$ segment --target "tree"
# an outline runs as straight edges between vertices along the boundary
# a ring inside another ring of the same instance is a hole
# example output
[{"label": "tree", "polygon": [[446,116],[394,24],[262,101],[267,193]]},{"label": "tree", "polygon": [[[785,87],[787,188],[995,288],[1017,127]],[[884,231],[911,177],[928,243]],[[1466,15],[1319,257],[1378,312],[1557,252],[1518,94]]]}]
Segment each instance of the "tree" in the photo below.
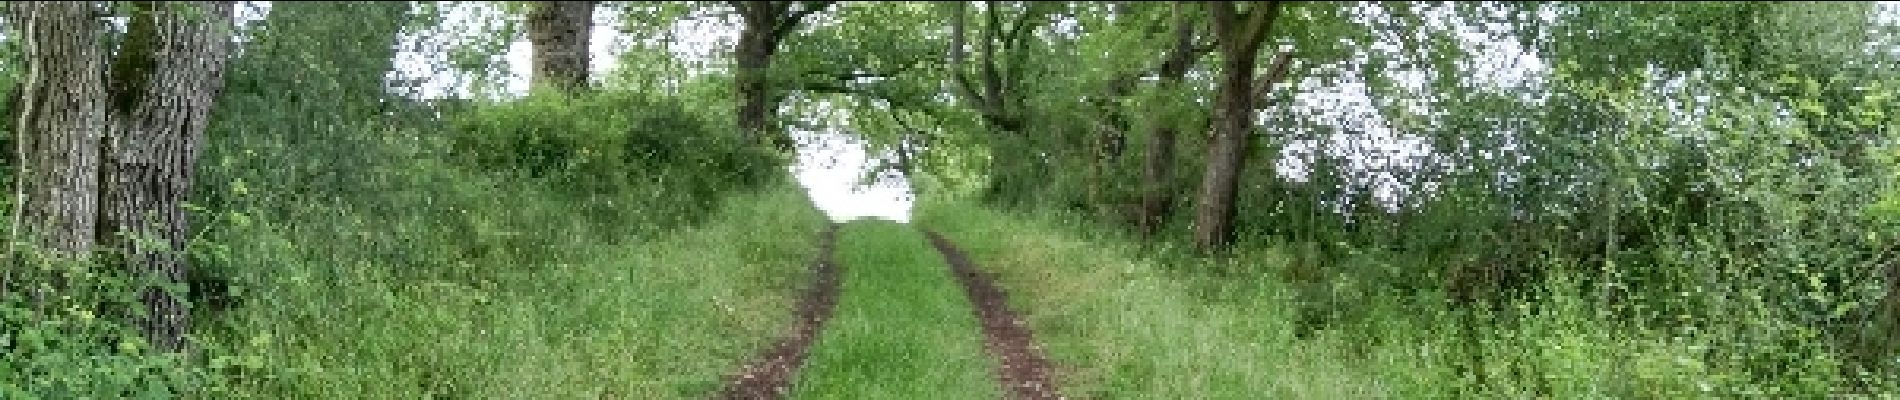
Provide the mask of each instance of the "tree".
[{"label": "tree", "polygon": [[[1168,124],[1158,124],[1151,132],[1148,145],[1148,152],[1143,159],[1142,194],[1137,222],[1142,235],[1153,235],[1171,212],[1173,204],[1169,185],[1173,180],[1173,169],[1175,161],[1176,126]],[[1159,70],[1162,84],[1171,87],[1178,86],[1188,71],[1203,53],[1195,42],[1196,20],[1183,3],[1175,3],[1173,9],[1177,20],[1174,33],[1175,37],[1166,59]]]},{"label": "tree", "polygon": [[534,3],[527,17],[528,36],[533,49],[532,66],[532,87],[551,87],[564,92],[576,91],[587,87],[589,78],[589,47],[595,1],[539,1]]},{"label": "tree", "polygon": [[985,195],[988,200],[997,201],[1016,194],[1017,186],[1030,185],[1033,179],[1019,175],[1037,169],[1018,165],[1027,162],[1035,162],[1023,142],[1023,133],[1029,118],[1023,88],[1029,69],[1029,46],[1035,38],[1030,34],[1059,3],[1043,2],[1028,2],[1006,23],[1003,16],[1008,13],[1001,2],[985,1],[982,11],[983,21],[976,44],[977,57],[973,62],[966,47],[969,2],[954,2],[950,18],[951,32],[949,53],[952,85],[959,100],[968,102],[991,132],[995,143],[991,150],[1007,150],[993,158],[991,181]]},{"label": "tree", "polygon": [[108,71],[100,41],[105,23],[87,3],[45,2],[12,3],[12,11],[25,34],[31,67],[27,106],[19,124],[24,165],[20,183],[23,208],[18,215],[28,232],[44,233],[47,246],[56,253],[83,257],[87,251],[105,249],[144,282],[139,295],[147,311],[136,320],[152,346],[162,351],[181,351],[190,316],[180,295],[172,290],[183,285],[188,267],[184,252],[189,230],[183,206],[191,188],[203,132],[221,85],[229,47],[232,1],[166,3],[132,2],[128,27]]},{"label": "tree", "polygon": [[16,183],[18,202],[14,223],[17,235],[29,235],[32,242],[59,256],[81,257],[94,248],[97,212],[99,145],[107,130],[107,114],[102,60],[107,52],[100,39],[104,32],[90,5],[82,2],[11,2],[7,8],[20,37],[28,69],[21,86],[25,88],[15,131],[20,168]]},{"label": "tree", "polygon": [[[1233,2],[1207,2],[1212,15],[1216,49],[1221,56],[1221,73],[1213,119],[1215,127],[1208,149],[1208,157],[1196,212],[1195,231],[1195,245],[1203,251],[1223,250],[1232,243],[1234,234],[1235,201],[1239,178],[1244,166],[1248,142],[1254,123],[1254,98],[1261,89],[1255,87],[1254,72],[1258,54],[1280,12],[1281,2],[1269,1],[1239,11]],[[1284,71],[1284,62],[1279,62],[1275,70]],[[1274,78],[1261,79],[1263,84],[1270,84]]]},{"label": "tree", "polygon": [[100,241],[121,255],[124,264],[154,282],[143,288],[140,295],[148,310],[140,325],[154,347],[168,351],[182,350],[189,314],[181,295],[165,287],[184,284],[187,270],[186,245],[190,234],[184,206],[191,189],[206,125],[223,83],[224,67],[229,57],[231,17],[234,3],[226,1],[172,3],[135,2],[128,32],[111,70],[111,130],[102,148]]},{"label": "tree", "polygon": [[733,1],[730,5],[736,9],[743,20],[736,50],[735,91],[737,97],[736,112],[739,128],[749,136],[782,152],[794,151],[795,144],[789,136],[773,131],[770,115],[776,104],[775,88],[768,78],[769,69],[782,41],[796,29],[805,17],[830,7],[834,1]]}]

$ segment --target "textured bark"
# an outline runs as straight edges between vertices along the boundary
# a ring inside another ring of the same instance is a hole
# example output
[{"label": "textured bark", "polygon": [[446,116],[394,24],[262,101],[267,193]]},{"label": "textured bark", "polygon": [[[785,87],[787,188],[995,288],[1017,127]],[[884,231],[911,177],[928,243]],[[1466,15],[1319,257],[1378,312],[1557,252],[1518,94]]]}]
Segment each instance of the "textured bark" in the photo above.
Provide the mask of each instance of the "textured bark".
[{"label": "textured bark", "polygon": [[737,102],[735,111],[740,129],[759,143],[787,153],[795,151],[796,143],[787,135],[773,128],[771,114],[782,96],[775,94],[779,91],[769,79],[768,72],[781,41],[795,29],[806,16],[826,9],[836,2],[828,1],[735,1],[730,4],[738,10],[743,22],[735,51],[736,69],[734,73]]},{"label": "textured bark", "polygon": [[741,3],[742,28],[735,51],[735,92],[738,98],[736,113],[740,129],[762,145],[772,146],[782,151],[791,151],[794,144],[771,129],[771,96],[767,73],[780,38],[776,37],[773,27],[778,11],[772,2],[750,1]]},{"label": "textured bark", "polygon": [[565,92],[577,91],[588,87],[589,75],[589,46],[595,1],[537,1],[527,17],[527,28],[532,50],[532,87],[552,87]]},{"label": "textured bark", "polygon": [[1254,97],[1254,74],[1259,51],[1278,9],[1278,3],[1270,2],[1252,7],[1244,14],[1236,12],[1232,2],[1207,2],[1213,18],[1218,50],[1221,54],[1222,75],[1217,90],[1217,100],[1214,115],[1214,135],[1209,145],[1207,162],[1196,213],[1195,232],[1195,246],[1204,253],[1227,249],[1234,239],[1237,189],[1240,176],[1244,169],[1248,139],[1253,127]]},{"label": "textured bark", "polygon": [[31,235],[30,242],[38,244],[60,257],[79,257],[93,249],[95,243],[100,142],[109,129],[102,60],[107,51],[99,41],[104,29],[88,2],[11,2],[6,5],[21,42],[29,69],[21,84],[25,89],[17,122],[17,156],[21,163],[16,185],[19,208],[15,215],[16,233]]},{"label": "textured bark", "polygon": [[189,316],[182,294],[167,289],[183,287],[188,266],[184,252],[189,232],[184,206],[191,188],[205,128],[219,91],[228,54],[233,1],[200,1],[196,2],[138,3],[123,47],[114,65],[112,131],[104,143],[99,227],[100,241],[117,251],[121,261],[148,281],[139,294],[148,311],[138,322],[152,345],[159,350],[178,351],[184,348]]},{"label": "textured bark", "polygon": [[[1146,237],[1155,234],[1173,211],[1172,188],[1177,129],[1173,124],[1159,124],[1151,132],[1143,167],[1142,196],[1138,221],[1141,233]],[[1181,3],[1176,3],[1174,9],[1177,19],[1174,46],[1159,71],[1162,85],[1178,86],[1200,54],[1195,48],[1194,35],[1196,22]]]}]

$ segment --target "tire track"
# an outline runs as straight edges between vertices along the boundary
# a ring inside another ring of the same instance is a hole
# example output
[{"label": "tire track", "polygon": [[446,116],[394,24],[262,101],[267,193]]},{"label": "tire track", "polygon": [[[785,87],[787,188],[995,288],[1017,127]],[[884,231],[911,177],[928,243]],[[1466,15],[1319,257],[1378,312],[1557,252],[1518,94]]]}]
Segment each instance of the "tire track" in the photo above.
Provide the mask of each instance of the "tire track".
[{"label": "tire track", "polygon": [[973,262],[951,242],[934,231],[925,232],[933,246],[940,252],[964,288],[982,325],[986,348],[997,361],[997,378],[1007,396],[1014,399],[1064,399],[1051,378],[1052,364],[1044,357],[1031,332],[1020,317],[1008,308],[1006,294],[994,284],[992,277],[977,270]]},{"label": "tire track", "polygon": [[839,224],[833,223],[820,235],[818,259],[814,263],[814,281],[795,307],[797,315],[790,335],[771,346],[727,379],[727,385],[716,398],[721,399],[778,399],[785,396],[798,370],[804,363],[810,346],[817,337],[825,322],[829,320],[837,304],[840,290],[840,272],[833,258]]}]

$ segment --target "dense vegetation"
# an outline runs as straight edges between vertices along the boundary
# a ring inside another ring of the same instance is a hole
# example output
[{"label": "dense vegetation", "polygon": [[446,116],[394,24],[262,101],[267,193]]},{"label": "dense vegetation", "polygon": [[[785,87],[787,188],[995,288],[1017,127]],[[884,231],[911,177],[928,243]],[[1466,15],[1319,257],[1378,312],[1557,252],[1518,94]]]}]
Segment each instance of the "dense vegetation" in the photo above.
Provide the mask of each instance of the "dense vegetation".
[{"label": "dense vegetation", "polygon": [[[183,2],[7,3],[0,86],[5,92],[9,247],[0,281],[0,398],[148,397],[281,398],[703,397],[783,326],[824,220],[786,174],[797,131],[845,131],[880,155],[868,178],[895,172],[919,191],[918,225],[943,231],[994,272],[1047,345],[1070,395],[1101,398],[1876,397],[1900,394],[1900,171],[1893,140],[1900,135],[1900,7],[1890,2],[737,2]],[[865,395],[887,373],[918,377],[888,389],[935,397],[990,396],[975,336],[930,334],[974,329],[920,237],[893,223],[847,226],[838,257],[847,267],[844,300],[794,395]],[[511,92],[504,55],[517,38],[531,42],[533,80]],[[421,74],[466,79],[439,94],[410,81],[416,55],[441,59]],[[619,53],[591,53],[593,32],[628,39]],[[694,26],[717,26],[725,37],[706,42],[680,36]]]}]

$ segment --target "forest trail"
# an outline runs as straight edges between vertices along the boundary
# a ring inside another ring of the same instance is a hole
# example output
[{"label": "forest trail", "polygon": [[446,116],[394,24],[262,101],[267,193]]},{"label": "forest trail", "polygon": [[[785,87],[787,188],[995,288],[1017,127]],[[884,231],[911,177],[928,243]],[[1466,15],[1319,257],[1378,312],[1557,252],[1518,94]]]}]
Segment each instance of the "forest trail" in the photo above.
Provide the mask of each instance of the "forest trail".
[{"label": "forest trail", "polygon": [[[729,376],[719,399],[772,399],[810,397],[887,397],[906,390],[949,398],[1063,399],[1050,374],[1053,368],[1022,319],[1008,307],[1006,294],[950,241],[935,232],[885,223],[854,223],[842,228],[836,223],[822,234],[814,281],[797,304],[793,332]],[[847,255],[841,261],[837,254],[840,229],[850,232],[846,238],[870,238],[875,240],[844,240]],[[845,300],[839,323],[826,324],[840,304],[841,291]],[[854,261],[865,265],[850,265],[850,280],[843,271]],[[818,366],[803,369],[809,358]],[[980,351],[974,338],[982,337]]]}]

